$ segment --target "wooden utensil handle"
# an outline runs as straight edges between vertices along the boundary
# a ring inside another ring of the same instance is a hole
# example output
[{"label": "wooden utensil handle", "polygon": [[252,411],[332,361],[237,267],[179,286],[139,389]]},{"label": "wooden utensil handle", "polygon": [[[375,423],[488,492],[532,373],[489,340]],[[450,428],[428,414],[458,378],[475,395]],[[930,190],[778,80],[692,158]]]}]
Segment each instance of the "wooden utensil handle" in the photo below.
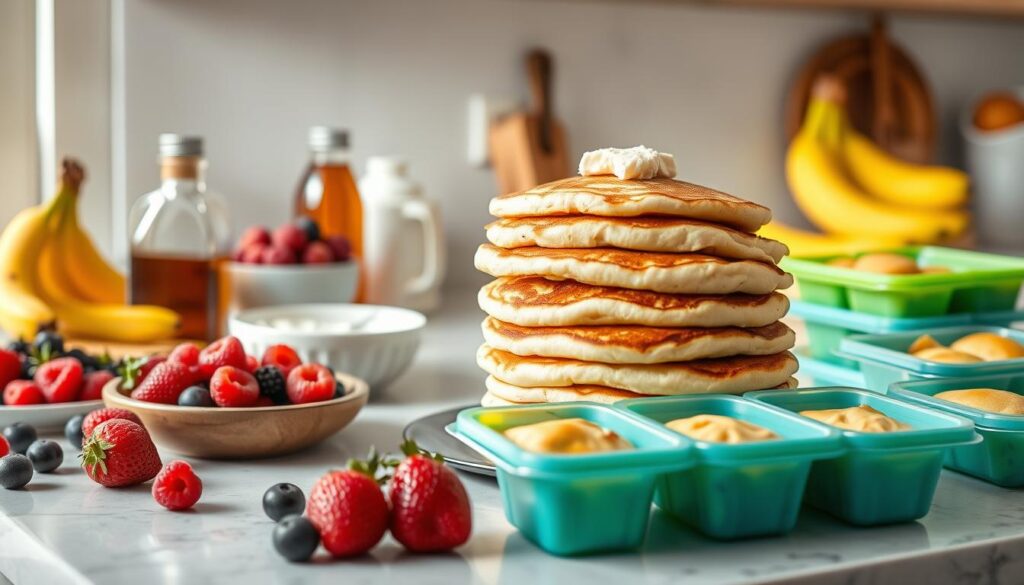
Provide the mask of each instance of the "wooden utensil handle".
[{"label": "wooden utensil handle", "polygon": [[552,117],[551,106],[551,87],[552,65],[551,58],[548,52],[542,49],[532,49],[527,57],[527,67],[532,103],[530,107],[539,120],[539,126],[541,147],[547,154],[553,150],[553,144],[551,126]]}]

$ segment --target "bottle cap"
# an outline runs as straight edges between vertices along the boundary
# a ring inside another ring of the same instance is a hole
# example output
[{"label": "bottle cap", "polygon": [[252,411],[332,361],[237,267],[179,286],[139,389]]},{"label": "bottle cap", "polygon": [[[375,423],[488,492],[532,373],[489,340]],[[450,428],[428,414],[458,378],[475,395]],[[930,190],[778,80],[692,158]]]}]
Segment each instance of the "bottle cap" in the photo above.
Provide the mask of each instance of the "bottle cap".
[{"label": "bottle cap", "polygon": [[160,156],[165,157],[187,157],[192,156],[199,157],[203,156],[203,141],[201,137],[170,133],[164,133],[159,135],[159,148]]},{"label": "bottle cap", "polygon": [[322,152],[334,149],[343,149],[348,148],[349,144],[347,130],[335,128],[327,126],[314,126],[309,129],[308,136],[308,147],[315,152]]}]

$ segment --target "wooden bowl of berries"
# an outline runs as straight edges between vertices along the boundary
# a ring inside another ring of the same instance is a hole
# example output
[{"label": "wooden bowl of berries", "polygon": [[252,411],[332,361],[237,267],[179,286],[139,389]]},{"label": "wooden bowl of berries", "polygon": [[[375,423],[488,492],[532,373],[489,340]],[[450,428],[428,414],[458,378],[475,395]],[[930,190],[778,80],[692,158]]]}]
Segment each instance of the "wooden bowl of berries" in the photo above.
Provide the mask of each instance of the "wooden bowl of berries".
[{"label": "wooden bowl of berries", "polygon": [[103,389],[103,400],[107,406],[128,409],[140,418],[158,446],[187,456],[217,459],[251,459],[277,456],[302,450],[323,441],[349,424],[368,400],[369,388],[363,380],[340,372],[333,372],[322,364],[302,362],[294,350],[284,345],[270,346],[260,359],[246,354],[237,338],[227,336],[201,349],[190,343],[179,344],[166,358],[151,358],[136,371],[127,368],[125,376],[112,379]]},{"label": "wooden bowl of berries", "polygon": [[302,217],[293,222],[286,223],[271,231],[262,226],[252,226],[244,232],[237,245],[231,261],[222,267],[222,279],[228,293],[228,309],[231,314],[244,309],[275,305],[307,303],[347,303],[355,299],[359,277],[359,265],[352,258],[351,245],[345,236],[322,237],[317,223],[308,217]]}]

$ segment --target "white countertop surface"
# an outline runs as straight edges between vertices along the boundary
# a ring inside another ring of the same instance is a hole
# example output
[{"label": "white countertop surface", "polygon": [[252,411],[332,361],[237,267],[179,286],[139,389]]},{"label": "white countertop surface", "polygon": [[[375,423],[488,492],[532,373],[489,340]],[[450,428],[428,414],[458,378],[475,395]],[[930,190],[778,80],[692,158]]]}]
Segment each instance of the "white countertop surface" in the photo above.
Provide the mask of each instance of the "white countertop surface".
[{"label": "white countertop surface", "polygon": [[192,512],[173,513],[160,508],[151,498],[149,484],[121,490],[104,488],[88,480],[74,464],[75,454],[65,443],[65,463],[57,474],[37,475],[25,491],[0,491],[0,573],[17,584],[102,583],[106,584],[289,583],[468,583],[530,585],[580,583],[733,583],[806,580],[815,583],[1024,583],[1024,495],[944,470],[930,515],[918,522],[873,529],[852,528],[806,508],[795,532],[787,537],[723,543],[708,540],[654,512],[648,542],[637,552],[565,560],[547,555],[523,539],[504,519],[496,485],[492,479],[463,475],[474,506],[474,533],[470,543],[450,555],[408,555],[389,536],[366,559],[290,564],[275,554],[270,541],[272,522],[261,511],[262,492],[275,482],[293,482],[306,491],[329,468],[343,465],[348,457],[363,455],[371,444],[395,451],[404,425],[417,417],[480,399],[483,375],[474,362],[474,352],[481,340],[480,319],[471,291],[449,295],[445,310],[430,319],[416,363],[386,394],[368,406],[351,426],[310,452],[282,458],[247,462],[192,461],[205,486],[202,500]]}]

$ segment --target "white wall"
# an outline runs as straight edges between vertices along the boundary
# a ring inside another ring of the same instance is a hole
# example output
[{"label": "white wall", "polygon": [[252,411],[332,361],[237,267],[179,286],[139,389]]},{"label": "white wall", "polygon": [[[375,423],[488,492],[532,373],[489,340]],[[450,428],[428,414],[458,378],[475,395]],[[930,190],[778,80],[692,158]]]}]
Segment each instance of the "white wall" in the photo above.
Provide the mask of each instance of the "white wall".
[{"label": "white wall", "polygon": [[35,20],[33,0],[11,0],[0,3],[0,81],[0,121],[0,225],[5,225],[20,209],[37,201],[35,120],[34,115],[34,78]]},{"label": "white wall", "polygon": [[[799,63],[819,44],[841,33],[866,26],[865,16],[838,12],[719,9],[661,3],[486,0],[376,0],[370,3],[323,0],[127,0],[124,15],[127,191],[132,198],[155,186],[156,134],[165,131],[196,132],[207,137],[211,184],[229,196],[237,228],[254,222],[273,223],[285,215],[304,159],[304,137],[307,126],[323,122],[351,128],[357,167],[371,154],[405,154],[430,194],[442,200],[450,243],[452,283],[479,282],[470,262],[487,218],[486,203],[496,190],[490,171],[471,168],[465,162],[466,99],[472,92],[525,95],[521,56],[527,46],[546,45],[556,58],[556,106],[567,127],[574,156],[593,147],[642,143],[677,154],[681,176],[771,205],[781,218],[800,222],[783,184],[781,114],[785,89]],[[953,160],[958,150],[953,120],[966,98],[980,88],[1024,82],[1024,22],[899,17],[893,21],[893,35],[917,57],[936,90],[942,119],[943,158]]]}]

